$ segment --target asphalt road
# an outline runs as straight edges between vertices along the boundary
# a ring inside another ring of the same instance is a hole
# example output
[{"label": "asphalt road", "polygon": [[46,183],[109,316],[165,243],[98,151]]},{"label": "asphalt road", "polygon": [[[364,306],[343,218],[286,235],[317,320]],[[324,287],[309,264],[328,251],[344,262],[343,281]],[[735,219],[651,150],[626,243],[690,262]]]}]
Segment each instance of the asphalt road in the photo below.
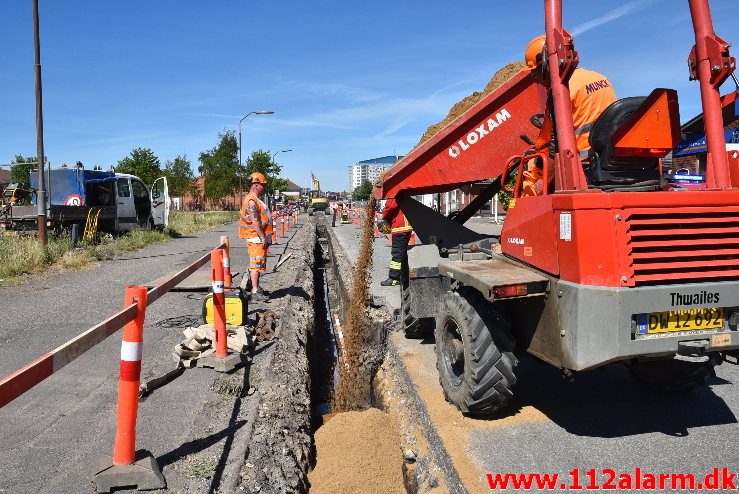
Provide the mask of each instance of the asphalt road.
[{"label": "asphalt road", "polygon": [[[617,473],[633,473],[638,466],[645,473],[691,473],[700,477],[717,467],[739,472],[739,425],[739,367],[725,364],[717,367],[717,378],[711,380],[708,386],[683,396],[661,396],[640,388],[630,380],[627,369],[619,365],[579,374],[574,382],[566,382],[556,368],[525,358],[518,367],[515,396],[507,413],[495,420],[476,420],[463,417],[455,408],[444,402],[435,367],[433,340],[407,340],[395,333],[391,339],[397,347],[434,424],[470,492],[489,492],[484,473],[557,473],[565,483],[569,483],[568,473],[576,468],[580,470],[581,485],[587,485],[586,470],[596,469],[598,483],[606,480],[600,470],[610,468]],[[390,253],[384,239],[375,240],[372,293],[385,298],[391,311],[399,308],[398,288],[381,288],[378,283],[386,277]],[[359,249],[358,229],[351,224],[333,229],[351,260],[355,260]],[[473,229],[490,234],[498,233],[501,227],[486,219],[472,219],[469,224]]]},{"label": "asphalt road", "polygon": [[[98,454],[111,454],[115,430],[117,389],[121,336],[118,332],[40,384],[0,410],[0,463],[4,466],[0,479],[0,493],[80,493],[92,491],[91,472]],[[0,375],[5,376],[104,319],[122,307],[125,286],[148,282],[184,267],[216,246],[221,235],[230,235],[232,240],[231,259],[232,271],[243,272],[247,262],[245,249],[237,238],[235,223],[208,232],[175,239],[81,271],[63,271],[34,276],[21,286],[0,288]],[[171,488],[181,492],[208,492],[213,478],[222,472],[227,450],[243,425],[233,398],[214,392],[223,377],[208,369],[192,369],[139,404],[137,449],[149,449],[159,461]],[[168,293],[147,309],[141,379],[146,380],[160,375],[173,368],[172,350],[183,339],[182,330],[190,324],[199,324],[203,293]],[[284,248],[282,244],[270,250],[269,269]]]}]

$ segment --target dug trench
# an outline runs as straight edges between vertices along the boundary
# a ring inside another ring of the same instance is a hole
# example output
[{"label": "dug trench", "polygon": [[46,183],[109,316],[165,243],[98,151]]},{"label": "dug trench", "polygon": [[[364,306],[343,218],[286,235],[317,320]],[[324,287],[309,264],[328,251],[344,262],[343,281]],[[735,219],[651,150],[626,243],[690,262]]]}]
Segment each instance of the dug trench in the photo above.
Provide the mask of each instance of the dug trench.
[{"label": "dug trench", "polygon": [[281,316],[272,361],[259,386],[261,395],[237,492],[269,493],[290,492],[333,493],[338,492],[465,492],[438,438],[434,436],[428,417],[399,358],[386,345],[387,333],[396,329],[397,323],[381,301],[369,297],[367,262],[372,253],[363,252],[356,264],[348,259],[323,216],[309,217],[310,238],[295,277],[296,282]]}]

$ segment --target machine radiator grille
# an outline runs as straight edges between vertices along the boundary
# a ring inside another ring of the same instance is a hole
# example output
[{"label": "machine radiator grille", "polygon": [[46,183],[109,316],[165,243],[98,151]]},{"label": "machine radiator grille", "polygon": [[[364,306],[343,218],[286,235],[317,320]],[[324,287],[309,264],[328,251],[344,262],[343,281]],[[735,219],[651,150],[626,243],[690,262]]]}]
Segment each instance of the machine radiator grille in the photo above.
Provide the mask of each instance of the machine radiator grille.
[{"label": "machine radiator grille", "polygon": [[709,280],[721,281],[739,279],[739,208],[689,208],[678,212],[668,209],[661,209],[625,211],[627,244],[633,275],[633,285],[650,285],[695,282]]}]

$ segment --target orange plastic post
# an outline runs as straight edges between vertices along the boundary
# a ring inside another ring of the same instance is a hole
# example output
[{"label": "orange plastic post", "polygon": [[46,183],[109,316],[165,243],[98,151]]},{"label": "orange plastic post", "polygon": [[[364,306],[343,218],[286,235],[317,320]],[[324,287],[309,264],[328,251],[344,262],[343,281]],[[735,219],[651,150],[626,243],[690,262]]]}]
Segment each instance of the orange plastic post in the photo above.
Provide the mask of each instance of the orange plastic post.
[{"label": "orange plastic post", "polygon": [[285,221],[286,227],[286,231],[289,231],[290,225],[290,221],[289,215],[285,214],[283,216]]},{"label": "orange plastic post", "polygon": [[228,357],[225,315],[225,299],[223,273],[222,263],[224,253],[222,249],[216,249],[211,251],[211,268],[213,293],[214,323],[216,358],[222,359]]},{"label": "orange plastic post", "polygon": [[273,220],[273,223],[272,244],[276,245],[278,243],[277,240],[277,226],[276,220]]},{"label": "orange plastic post", "polygon": [[117,413],[117,427],[114,444],[113,465],[132,465],[135,460],[136,427],[138,407],[144,322],[147,303],[147,288],[139,286],[130,286],[126,288],[124,307],[135,304],[137,308],[137,314],[135,319],[124,326],[121,350]]},{"label": "orange plastic post", "polygon": [[410,236],[409,242],[409,246],[415,246],[416,242],[415,232],[411,231]]},{"label": "orange plastic post", "polygon": [[223,268],[223,272],[225,291],[231,291],[232,283],[232,276],[230,268],[230,241],[228,236],[220,236],[220,244],[225,244],[223,260],[222,264]]},{"label": "orange plastic post", "polygon": [[280,219],[280,236],[283,237],[285,236],[285,232],[284,217],[281,216]]}]

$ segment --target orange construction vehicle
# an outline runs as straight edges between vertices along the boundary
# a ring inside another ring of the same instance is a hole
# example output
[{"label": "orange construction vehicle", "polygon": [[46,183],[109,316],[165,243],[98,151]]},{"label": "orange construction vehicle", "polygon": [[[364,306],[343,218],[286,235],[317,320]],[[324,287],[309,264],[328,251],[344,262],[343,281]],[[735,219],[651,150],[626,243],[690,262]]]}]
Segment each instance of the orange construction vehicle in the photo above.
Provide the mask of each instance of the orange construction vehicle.
[{"label": "orange construction vehicle", "polygon": [[[524,69],[389,169],[378,188],[379,197],[395,197],[424,245],[414,247],[409,256],[409,278],[402,286],[402,320],[413,335],[420,325],[434,327],[438,369],[446,398],[467,414],[486,415],[500,411],[513,395],[518,359],[524,351],[563,370],[566,375],[616,362],[628,363],[637,379],[658,390],[686,390],[702,384],[720,362],[738,363],[739,343],[739,154],[725,150],[719,88],[736,68],[727,43],[713,32],[708,0],[689,0],[696,42],[689,56],[690,78],[699,80],[708,146],[707,185],[704,190],[675,191],[661,180],[661,161],[680,140],[677,91],[657,88],[647,96],[622,98],[609,106],[591,126],[587,156],[578,155],[568,82],[579,61],[573,38],[562,26],[562,0],[544,0],[546,41],[540,69]],[[495,195],[517,169],[518,175],[500,238],[474,233],[463,224]],[[443,192],[493,177],[494,183],[465,209],[449,218],[412,199],[413,195]],[[538,161],[545,186],[537,193],[523,194],[523,172]]]}]

